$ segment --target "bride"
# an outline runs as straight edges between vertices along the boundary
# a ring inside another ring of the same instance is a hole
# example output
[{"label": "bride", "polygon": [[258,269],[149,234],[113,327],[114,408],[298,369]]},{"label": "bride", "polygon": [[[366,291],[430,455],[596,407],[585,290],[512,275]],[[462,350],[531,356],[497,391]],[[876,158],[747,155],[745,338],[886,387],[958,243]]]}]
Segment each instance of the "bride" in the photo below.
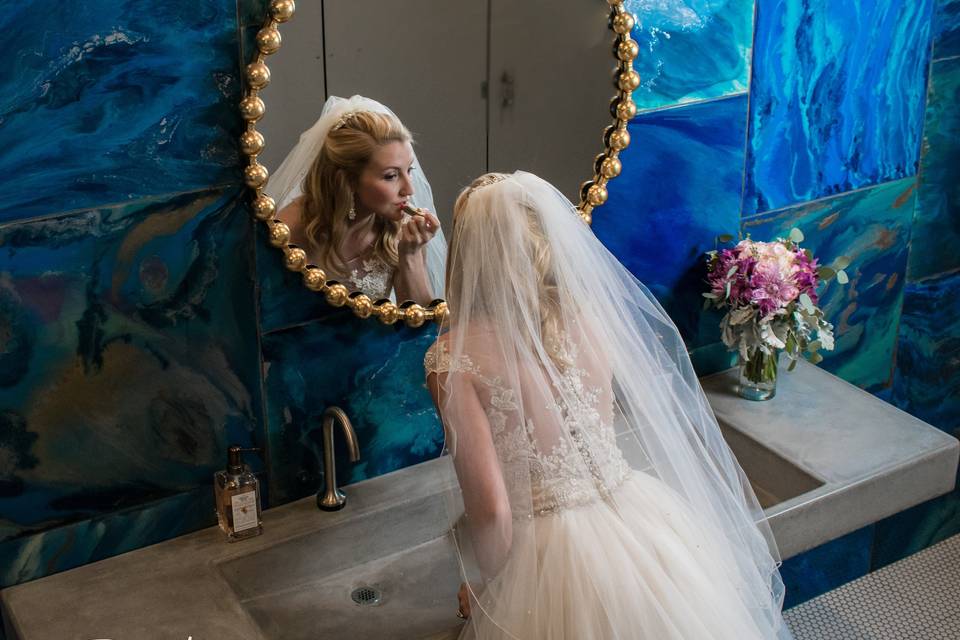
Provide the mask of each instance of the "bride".
[{"label": "bride", "polygon": [[324,269],[328,279],[337,280],[352,290],[362,291],[375,300],[389,297],[396,301],[412,300],[425,306],[442,294],[442,274],[446,246],[434,208],[430,186],[417,163],[410,132],[386,106],[360,95],[345,99],[333,96],[328,99],[317,122],[300,136],[300,140],[268,182],[267,193],[277,201],[278,217],[291,228],[291,242],[307,251],[308,261]]},{"label": "bride", "polygon": [[653,296],[597,240],[562,194],[535,175],[519,172],[511,175],[487,174],[468,187],[456,201],[447,267],[446,296],[450,320],[424,359],[428,383],[444,425],[447,451],[457,478],[447,501],[464,582],[459,615],[467,619],[459,638],[541,640],[684,639],[791,639],[781,614],[784,593],[777,547],[752,489],[720,433],[677,330]]}]

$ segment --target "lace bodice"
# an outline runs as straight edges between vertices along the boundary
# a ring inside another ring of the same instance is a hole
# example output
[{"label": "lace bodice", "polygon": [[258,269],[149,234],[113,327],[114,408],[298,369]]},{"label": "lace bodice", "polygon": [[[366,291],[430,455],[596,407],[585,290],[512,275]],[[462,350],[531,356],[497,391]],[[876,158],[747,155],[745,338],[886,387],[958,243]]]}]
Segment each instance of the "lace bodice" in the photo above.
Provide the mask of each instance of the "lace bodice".
[{"label": "lace bodice", "polygon": [[630,469],[617,444],[612,419],[603,420],[602,415],[613,416],[611,411],[601,412],[601,389],[587,384],[587,372],[575,366],[567,367],[559,382],[559,395],[575,400],[560,409],[565,434],[550,451],[541,451],[533,419],[527,418],[522,428],[518,423],[524,413],[518,403],[514,390],[506,387],[499,376],[485,374],[466,354],[454,362],[444,339],[432,344],[425,356],[424,365],[427,372],[463,371],[472,375],[475,381],[486,390],[481,401],[501,464],[506,467],[525,461],[527,465],[534,515],[544,515],[588,503],[607,496],[625,480]]},{"label": "lace bodice", "polygon": [[361,291],[369,296],[372,300],[376,300],[389,297],[391,292],[394,269],[378,257],[375,256],[369,259],[361,260],[361,267],[351,270],[349,278],[342,283],[352,291]]}]

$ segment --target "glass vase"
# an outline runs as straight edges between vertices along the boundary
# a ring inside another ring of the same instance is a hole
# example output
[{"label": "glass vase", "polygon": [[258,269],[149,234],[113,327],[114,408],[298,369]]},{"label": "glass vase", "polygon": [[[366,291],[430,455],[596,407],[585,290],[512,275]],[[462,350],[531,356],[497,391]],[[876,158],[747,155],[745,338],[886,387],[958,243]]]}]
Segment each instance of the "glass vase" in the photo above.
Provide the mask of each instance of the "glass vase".
[{"label": "glass vase", "polygon": [[758,349],[748,350],[748,359],[739,358],[739,379],[738,392],[741,397],[757,401],[768,400],[775,397],[778,371],[779,350],[775,350],[771,353],[765,353]]}]

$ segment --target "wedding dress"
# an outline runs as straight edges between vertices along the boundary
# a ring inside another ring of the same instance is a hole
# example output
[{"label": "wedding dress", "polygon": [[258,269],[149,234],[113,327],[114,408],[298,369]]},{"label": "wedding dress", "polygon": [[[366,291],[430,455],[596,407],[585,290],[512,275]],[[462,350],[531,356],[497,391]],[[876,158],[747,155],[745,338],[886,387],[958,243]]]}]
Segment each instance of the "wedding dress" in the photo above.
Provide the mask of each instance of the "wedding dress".
[{"label": "wedding dress", "polygon": [[447,439],[445,451],[459,482],[446,501],[464,579],[471,587],[471,614],[458,637],[467,639],[578,640],[646,639],[733,640],[792,638],[781,616],[783,589],[775,541],[747,480],[721,436],[675,327],[649,292],[603,248],[562,195],[538,177],[520,172],[472,192],[455,218],[450,245],[447,292],[452,318],[425,356],[425,370],[441,385],[439,408]]}]

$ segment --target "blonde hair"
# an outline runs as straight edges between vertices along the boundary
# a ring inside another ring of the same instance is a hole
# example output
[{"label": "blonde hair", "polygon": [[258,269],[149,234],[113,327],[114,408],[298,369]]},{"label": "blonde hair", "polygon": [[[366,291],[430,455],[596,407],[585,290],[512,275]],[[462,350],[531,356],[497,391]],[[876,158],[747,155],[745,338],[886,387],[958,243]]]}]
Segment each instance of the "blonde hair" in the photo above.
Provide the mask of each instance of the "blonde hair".
[{"label": "blonde hair", "polygon": [[[304,178],[302,218],[307,239],[312,249],[319,255],[324,267],[334,276],[347,276],[349,272],[340,248],[348,227],[348,213],[354,205],[354,195],[362,172],[378,148],[392,142],[412,142],[412,135],[398,119],[386,113],[363,111],[348,114],[329,131],[321,149]],[[397,246],[400,225],[377,216],[374,221],[377,239],[373,254],[395,269],[399,261]]]},{"label": "blonde hair", "polygon": [[[538,294],[536,302],[540,321],[540,339],[553,363],[562,371],[570,365],[562,339],[564,327],[562,321],[560,300],[552,249],[541,224],[538,212],[527,203],[521,208],[526,214],[525,221],[527,250],[537,279],[536,286]],[[448,256],[459,256],[460,235],[456,230],[456,223],[474,192],[509,178],[509,174],[487,173],[477,178],[460,193],[454,205],[453,215],[454,231],[451,235]],[[453,272],[451,267],[454,261],[448,258],[446,276],[448,291],[458,290],[462,282],[462,274]]]}]

